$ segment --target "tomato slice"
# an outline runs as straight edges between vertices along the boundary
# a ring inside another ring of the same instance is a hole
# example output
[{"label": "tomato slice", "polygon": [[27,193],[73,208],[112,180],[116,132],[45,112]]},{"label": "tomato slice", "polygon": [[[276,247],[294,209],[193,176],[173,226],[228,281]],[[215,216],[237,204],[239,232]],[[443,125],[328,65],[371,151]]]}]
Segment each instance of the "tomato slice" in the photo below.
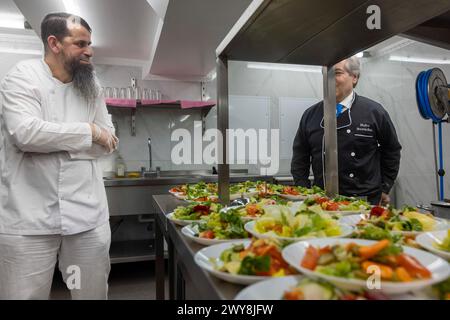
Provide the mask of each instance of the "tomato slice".
[{"label": "tomato slice", "polygon": [[378,206],[374,206],[371,210],[370,212],[370,216],[375,216],[379,217],[380,216],[384,213],[385,209],[382,207]]}]

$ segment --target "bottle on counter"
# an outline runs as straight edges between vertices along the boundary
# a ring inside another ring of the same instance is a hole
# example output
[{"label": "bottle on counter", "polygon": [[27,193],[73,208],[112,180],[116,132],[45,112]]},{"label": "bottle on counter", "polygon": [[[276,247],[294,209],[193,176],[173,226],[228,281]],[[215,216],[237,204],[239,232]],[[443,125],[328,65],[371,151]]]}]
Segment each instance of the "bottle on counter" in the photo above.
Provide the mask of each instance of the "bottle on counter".
[{"label": "bottle on counter", "polygon": [[120,156],[118,156],[116,160],[116,176],[120,178],[123,177],[125,177],[125,173],[126,169],[124,161],[122,157]]}]

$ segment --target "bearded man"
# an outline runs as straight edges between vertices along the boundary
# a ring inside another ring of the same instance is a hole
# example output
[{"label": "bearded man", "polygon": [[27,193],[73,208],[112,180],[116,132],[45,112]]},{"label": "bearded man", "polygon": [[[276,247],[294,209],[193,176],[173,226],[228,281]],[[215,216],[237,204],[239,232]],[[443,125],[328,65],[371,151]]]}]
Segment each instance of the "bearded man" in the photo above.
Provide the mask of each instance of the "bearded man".
[{"label": "bearded man", "polygon": [[56,261],[74,299],[107,299],[107,283],[110,269],[109,250],[111,238],[107,200],[98,158],[114,151],[118,143],[111,120],[100,92],[91,61],[93,53],[91,46],[91,28],[84,19],[65,13],[54,13],[46,16],[41,25],[41,35],[45,52],[44,59],[21,61],[9,72],[0,84],[0,179],[0,299],[49,299]]}]

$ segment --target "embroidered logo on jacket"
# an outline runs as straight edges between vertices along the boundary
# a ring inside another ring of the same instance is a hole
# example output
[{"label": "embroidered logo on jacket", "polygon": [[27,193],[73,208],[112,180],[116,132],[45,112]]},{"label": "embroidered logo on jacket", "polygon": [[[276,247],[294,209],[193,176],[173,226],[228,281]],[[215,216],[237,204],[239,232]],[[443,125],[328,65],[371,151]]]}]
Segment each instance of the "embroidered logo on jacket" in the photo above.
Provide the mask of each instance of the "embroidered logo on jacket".
[{"label": "embroidered logo on jacket", "polygon": [[372,133],[373,131],[370,124],[362,123],[360,123],[358,127],[356,129],[357,131],[368,132]]}]

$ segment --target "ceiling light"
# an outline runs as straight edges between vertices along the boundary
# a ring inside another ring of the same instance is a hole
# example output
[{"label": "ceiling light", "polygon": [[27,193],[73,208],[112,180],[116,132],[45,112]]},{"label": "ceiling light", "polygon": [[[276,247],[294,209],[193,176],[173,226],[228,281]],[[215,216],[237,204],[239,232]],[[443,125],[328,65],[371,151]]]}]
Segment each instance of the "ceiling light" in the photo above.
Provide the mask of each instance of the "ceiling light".
[{"label": "ceiling light", "polygon": [[12,14],[0,13],[0,27],[9,28],[20,29],[24,29],[24,18],[22,15]]},{"label": "ceiling light", "polygon": [[416,63],[435,64],[450,64],[450,60],[446,59],[439,59],[425,58],[417,57],[397,56],[391,56],[390,55],[389,60],[394,61],[407,62]]},{"label": "ceiling light", "polygon": [[74,15],[81,16],[81,11],[79,6],[76,2],[76,0],[63,0],[63,3],[65,7],[66,12]]},{"label": "ceiling light", "polygon": [[355,55],[357,58],[362,58],[364,55],[364,53],[362,52],[360,52]]},{"label": "ceiling light", "polygon": [[20,54],[35,55],[39,55],[40,57],[43,53],[42,50],[26,49],[5,48],[0,48],[0,53]]},{"label": "ceiling light", "polygon": [[295,65],[289,64],[282,64],[260,63],[248,63],[246,68],[253,69],[261,69],[268,70],[285,71],[304,72],[317,73],[321,73],[322,71],[322,67],[318,66]]}]

